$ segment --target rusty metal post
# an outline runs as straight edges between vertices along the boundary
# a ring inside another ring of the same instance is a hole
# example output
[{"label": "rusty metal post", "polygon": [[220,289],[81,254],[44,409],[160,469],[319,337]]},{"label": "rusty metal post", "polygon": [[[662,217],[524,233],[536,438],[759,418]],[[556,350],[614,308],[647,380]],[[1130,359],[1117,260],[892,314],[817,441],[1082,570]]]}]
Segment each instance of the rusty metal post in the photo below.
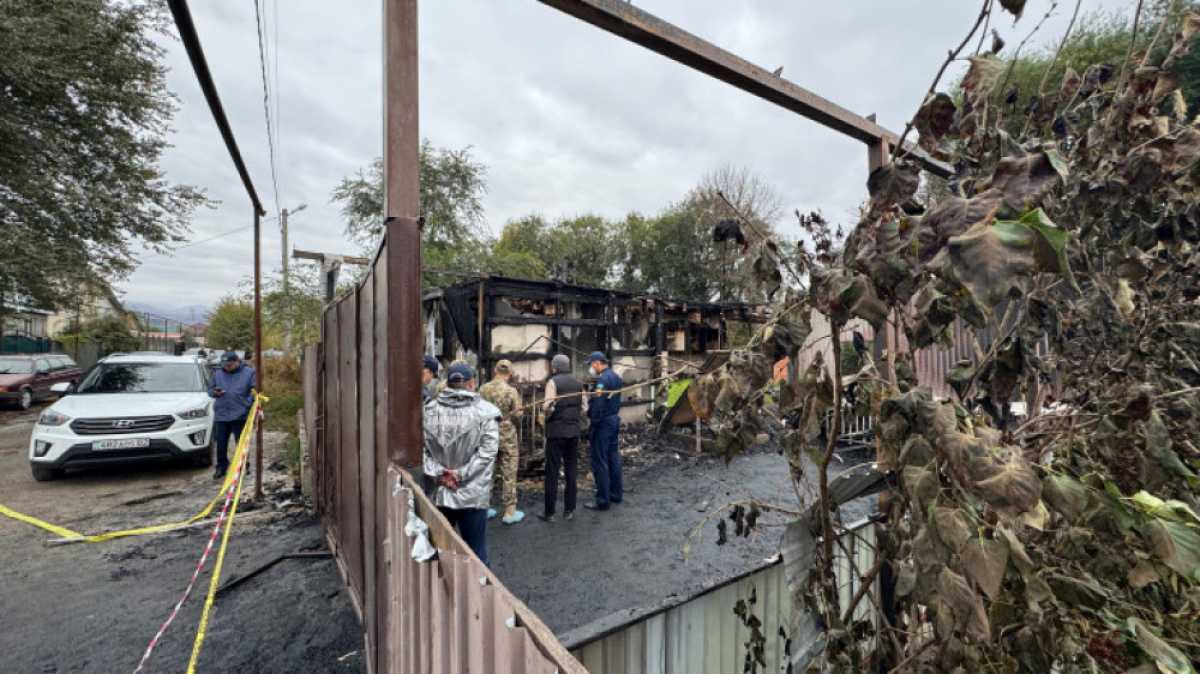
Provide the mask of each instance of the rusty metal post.
[{"label": "rusty metal post", "polygon": [[384,148],[383,152],[387,249],[387,328],[388,340],[387,369],[389,458],[409,467],[419,466],[422,456],[422,443],[419,364],[423,353],[421,323],[421,249],[418,168],[419,133],[418,128],[418,17],[416,0],[383,0],[384,31]]},{"label": "rusty metal post", "polygon": [[[259,208],[254,208],[254,290],[255,356],[256,388],[260,393],[264,390],[265,380],[264,365],[262,351],[262,316],[261,293],[261,220]],[[255,500],[261,500],[263,496],[262,485],[263,459],[263,430],[261,424],[256,424],[255,467]]]},{"label": "rusty metal post", "polygon": [[[890,147],[888,141],[881,140],[876,143],[868,145],[868,175],[887,164],[890,158]],[[872,349],[872,356],[877,364],[880,362],[886,349],[890,352],[891,347],[888,340],[887,325],[885,324],[882,329],[874,334]],[[890,379],[890,369],[885,376]]]}]

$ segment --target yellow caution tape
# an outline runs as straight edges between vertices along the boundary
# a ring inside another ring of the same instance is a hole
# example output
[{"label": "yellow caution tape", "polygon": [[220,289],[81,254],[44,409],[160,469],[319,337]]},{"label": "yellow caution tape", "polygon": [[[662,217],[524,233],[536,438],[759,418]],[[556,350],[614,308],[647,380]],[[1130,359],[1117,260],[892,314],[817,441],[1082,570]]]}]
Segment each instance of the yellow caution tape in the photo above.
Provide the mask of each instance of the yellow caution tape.
[{"label": "yellow caution tape", "polygon": [[237,485],[217,557],[212,573],[210,584],[203,608],[187,670],[187,674],[194,674],[201,649],[206,633],[211,610],[214,603],[229,539],[237,511],[246,471],[242,469],[237,471],[238,477]]},{"label": "yellow caution tape", "polygon": [[[0,515],[40,528],[60,536],[65,541],[74,541],[96,543],[127,537],[167,532],[189,526],[209,516],[217,503],[231,487],[234,472],[228,471],[221,488],[213,498],[200,512],[184,521],[125,530],[114,531],[91,535],[86,535],[14,510],[0,503]],[[249,450],[249,440],[252,435],[261,403],[267,402],[269,398],[256,393],[255,400],[247,417],[249,429],[244,429],[239,438],[232,465],[239,465]]]}]

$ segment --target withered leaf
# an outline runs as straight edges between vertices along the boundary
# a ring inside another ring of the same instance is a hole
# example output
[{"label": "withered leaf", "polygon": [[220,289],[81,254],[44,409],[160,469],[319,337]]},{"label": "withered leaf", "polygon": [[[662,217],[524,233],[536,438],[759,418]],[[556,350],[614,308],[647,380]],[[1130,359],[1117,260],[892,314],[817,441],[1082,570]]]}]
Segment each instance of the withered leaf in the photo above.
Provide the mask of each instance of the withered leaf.
[{"label": "withered leaf", "polygon": [[1131,617],[1129,623],[1139,647],[1156,662],[1160,671],[1166,674],[1194,674],[1195,671],[1186,655],[1175,647],[1170,645],[1148,627],[1139,618]]},{"label": "withered leaf", "polygon": [[1185,524],[1156,518],[1150,522],[1147,529],[1154,550],[1163,563],[1177,573],[1192,582],[1200,582],[1200,530]]},{"label": "withered leaf", "polygon": [[967,289],[981,306],[989,311],[1009,296],[1014,285],[1022,278],[1037,272],[1051,272],[1063,274],[1071,281],[1070,270],[1066,256],[1067,232],[1056,227],[1039,209],[1024,216],[1019,221],[1003,220],[993,224],[979,223],[962,235],[951,238],[942,254],[930,264],[943,275],[956,280]]},{"label": "withered leaf", "polygon": [[1141,560],[1128,572],[1128,581],[1133,588],[1140,589],[1152,583],[1160,581],[1160,577],[1152,564],[1145,560]]},{"label": "withered leaf", "polygon": [[1056,511],[1069,521],[1073,521],[1079,518],[1086,510],[1089,500],[1087,487],[1077,480],[1069,476],[1061,474],[1054,474],[1047,477],[1043,482],[1043,499]]},{"label": "withered leaf", "polygon": [[1000,590],[1009,558],[1009,548],[1005,542],[997,539],[981,539],[976,537],[968,541],[960,552],[964,573],[990,598],[996,598]]},{"label": "withered leaf", "polygon": [[947,568],[943,568],[939,578],[939,589],[941,598],[953,612],[957,628],[977,641],[984,642],[990,641],[990,627],[989,620],[981,599],[964,577]]},{"label": "withered leaf", "polygon": [[1005,70],[1005,62],[996,56],[991,54],[969,57],[970,66],[960,85],[964,91],[975,96],[986,96],[996,85]]},{"label": "withered leaf", "polygon": [[998,54],[1004,47],[1006,43],[1005,42],[994,28],[991,30],[992,40],[990,52],[993,54]]},{"label": "withered leaf", "polygon": [[941,506],[934,508],[933,522],[940,540],[952,551],[958,551],[971,537],[971,531],[966,518],[959,509]]},{"label": "withered leaf", "polygon": [[1014,20],[1021,19],[1026,2],[1026,0],[1000,0],[1000,3],[1003,9],[1014,15]]},{"label": "withered leaf", "polygon": [[1035,152],[1023,157],[1005,157],[998,163],[990,184],[991,188],[1000,190],[1006,205],[1017,212],[1024,212],[1039,201],[1050,189],[1059,184],[1066,176],[1066,164],[1055,150],[1048,149]]},{"label": "withered leaf", "polygon": [[938,92],[927,97],[920,108],[914,120],[914,126],[919,134],[919,142],[922,147],[928,150],[934,150],[941,139],[953,129],[957,111],[953,101],[948,94]]},{"label": "withered leaf", "polygon": [[996,530],[1000,531],[1001,538],[1008,544],[1008,552],[1013,560],[1013,565],[1017,570],[1021,572],[1021,576],[1028,578],[1028,574],[1032,573],[1034,569],[1033,561],[1030,557],[1030,553],[1025,552],[1025,546],[1012,530],[1001,526]]},{"label": "withered leaf", "polygon": [[867,186],[874,207],[883,207],[904,202],[915,194],[919,184],[919,168],[914,164],[902,161],[894,161],[873,170],[868,178]]},{"label": "withered leaf", "polygon": [[974,485],[975,489],[983,499],[993,506],[1012,515],[1023,513],[1035,507],[1041,498],[1042,485],[1036,474],[1025,459],[1016,452],[1010,452],[1008,458],[991,477],[980,481]]},{"label": "withered leaf", "polygon": [[903,480],[905,489],[918,508],[922,509],[936,498],[938,490],[937,478],[933,471],[927,467],[910,466],[905,467],[903,471]]},{"label": "withered leaf", "polygon": [[952,237],[960,235],[978,223],[990,223],[994,218],[1003,198],[1000,190],[988,190],[969,199],[951,196],[939,202],[936,207],[921,219],[918,227],[919,259],[923,262],[929,261],[946,243]]},{"label": "withered leaf", "polygon": [[863,275],[836,274],[830,280],[830,291],[829,306],[834,317],[840,322],[846,322],[851,316],[865,319],[877,330],[887,321],[888,308],[876,295],[873,284]]}]

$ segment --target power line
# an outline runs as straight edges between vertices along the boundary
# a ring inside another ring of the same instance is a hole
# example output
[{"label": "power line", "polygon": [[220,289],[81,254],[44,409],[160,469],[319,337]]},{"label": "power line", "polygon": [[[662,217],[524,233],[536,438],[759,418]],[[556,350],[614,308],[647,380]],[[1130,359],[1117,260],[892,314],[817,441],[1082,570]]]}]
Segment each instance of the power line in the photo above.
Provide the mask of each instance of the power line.
[{"label": "power line", "polygon": [[279,196],[273,126],[271,116],[271,109],[269,89],[270,80],[267,73],[267,62],[266,51],[264,47],[264,23],[261,11],[260,0],[255,0],[256,28],[257,32],[261,74],[263,86],[263,98],[264,116],[266,121],[269,151],[270,164],[276,211],[279,212]]},{"label": "power line", "polygon": [[237,233],[245,231],[252,228],[254,225],[248,225],[216,235],[212,237],[191,243],[174,249],[171,253],[176,253],[179,251],[199,245]]},{"label": "power line", "polygon": [[[272,0],[271,14],[274,34],[272,41],[273,90],[275,143],[281,164],[285,161],[281,140],[280,110],[279,63],[278,55],[279,51],[279,5],[278,0]],[[286,194],[286,182],[285,184],[285,196]]]}]

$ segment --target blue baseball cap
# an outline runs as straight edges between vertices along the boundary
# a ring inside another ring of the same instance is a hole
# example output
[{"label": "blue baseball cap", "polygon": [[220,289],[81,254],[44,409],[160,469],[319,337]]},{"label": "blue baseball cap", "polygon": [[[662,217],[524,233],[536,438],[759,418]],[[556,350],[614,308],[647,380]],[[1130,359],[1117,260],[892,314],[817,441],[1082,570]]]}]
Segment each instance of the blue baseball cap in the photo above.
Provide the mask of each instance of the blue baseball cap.
[{"label": "blue baseball cap", "polygon": [[222,362],[235,362],[239,360],[238,354],[234,351],[225,351],[221,358]]},{"label": "blue baseball cap", "polygon": [[609,362],[607,356],[603,352],[597,351],[593,351],[584,361],[589,364],[597,361],[607,363]]},{"label": "blue baseball cap", "polygon": [[469,381],[474,379],[474,373],[471,367],[465,363],[455,363],[450,366],[447,371],[447,381],[451,383],[457,383]]},{"label": "blue baseball cap", "polygon": [[439,363],[436,358],[430,355],[425,355],[423,358],[423,368],[431,371],[436,376],[439,370]]}]

